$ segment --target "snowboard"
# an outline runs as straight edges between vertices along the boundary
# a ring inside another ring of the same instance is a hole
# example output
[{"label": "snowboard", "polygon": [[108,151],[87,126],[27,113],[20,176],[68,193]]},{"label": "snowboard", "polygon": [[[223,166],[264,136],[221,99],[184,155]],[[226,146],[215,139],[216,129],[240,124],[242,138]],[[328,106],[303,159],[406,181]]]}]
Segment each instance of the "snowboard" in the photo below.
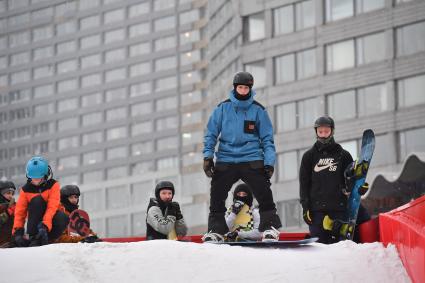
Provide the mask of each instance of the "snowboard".
[{"label": "snowboard", "polygon": [[375,146],[375,137],[374,132],[370,129],[368,129],[363,132],[361,148],[361,151],[356,163],[355,169],[353,173],[354,183],[352,190],[349,196],[347,207],[347,216],[345,220],[332,220],[329,216],[325,216],[323,223],[323,228],[330,231],[334,230],[336,225],[340,226],[339,229],[339,233],[342,239],[353,240],[355,227],[359,208],[361,199],[361,195],[359,193],[359,189],[365,182],[367,174],[373,154]]},{"label": "snowboard", "polygon": [[210,242],[212,243],[210,244],[227,245],[233,246],[250,247],[256,247],[260,248],[265,247],[273,247],[280,248],[291,247],[295,247],[299,246],[306,245],[316,242],[318,240],[317,236],[312,238],[305,239],[299,240],[292,240],[270,241],[254,241],[246,240],[231,242]]},{"label": "snowboard", "polygon": [[76,209],[69,215],[69,219],[68,230],[71,235],[73,234],[77,234],[84,237],[88,236],[91,232],[90,227],[90,220],[89,216],[87,212],[81,209]]}]

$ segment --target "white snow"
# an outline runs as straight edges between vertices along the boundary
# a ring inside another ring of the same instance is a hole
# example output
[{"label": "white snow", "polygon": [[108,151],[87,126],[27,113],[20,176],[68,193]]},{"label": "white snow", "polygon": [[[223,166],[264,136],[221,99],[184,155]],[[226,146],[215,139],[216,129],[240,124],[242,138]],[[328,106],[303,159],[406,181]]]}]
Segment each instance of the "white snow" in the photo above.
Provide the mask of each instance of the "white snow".
[{"label": "white snow", "polygon": [[309,246],[282,249],[264,248],[231,247],[226,245],[202,244],[159,240],[155,241],[128,243],[61,244],[32,248],[1,249],[0,256],[1,282],[44,282],[64,283],[73,282],[125,283],[132,282],[233,282],[256,282],[341,282],[348,283],[387,282],[411,282],[397,254],[396,248],[390,244],[386,249],[381,243],[359,244],[347,241],[331,245],[313,244]]}]

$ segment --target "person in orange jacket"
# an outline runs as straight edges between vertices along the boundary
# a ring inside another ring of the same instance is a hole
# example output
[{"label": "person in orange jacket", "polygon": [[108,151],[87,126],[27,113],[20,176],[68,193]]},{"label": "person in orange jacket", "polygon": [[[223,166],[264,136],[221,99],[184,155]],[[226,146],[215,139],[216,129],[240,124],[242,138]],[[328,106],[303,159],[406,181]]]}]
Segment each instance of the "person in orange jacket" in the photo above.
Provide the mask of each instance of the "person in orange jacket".
[{"label": "person in orange jacket", "polygon": [[[68,225],[69,219],[65,213],[59,210],[60,206],[60,184],[53,178],[53,174],[47,160],[39,156],[34,156],[28,162],[26,166],[26,171],[27,183],[21,188],[15,211],[15,216],[13,228],[13,234],[15,243],[17,247],[32,246],[39,246],[54,242],[61,235]],[[24,226],[27,219],[27,232],[29,236],[29,244],[25,237],[25,233]]]},{"label": "person in orange jacket", "polygon": [[[68,217],[75,210],[79,209],[79,204],[80,190],[77,185],[66,185],[60,189],[60,193],[61,199],[60,210],[64,212]],[[96,234],[91,229],[88,236],[84,237],[77,234],[70,233],[68,229],[65,229],[61,236],[56,240],[56,243],[76,243],[80,242],[85,243],[91,243],[98,242],[103,241],[98,238]]]},{"label": "person in orange jacket", "polygon": [[14,213],[16,205],[13,195],[14,195],[16,188],[13,182],[7,181],[0,181],[0,248],[13,247],[12,241],[12,237],[11,237],[14,219]]}]

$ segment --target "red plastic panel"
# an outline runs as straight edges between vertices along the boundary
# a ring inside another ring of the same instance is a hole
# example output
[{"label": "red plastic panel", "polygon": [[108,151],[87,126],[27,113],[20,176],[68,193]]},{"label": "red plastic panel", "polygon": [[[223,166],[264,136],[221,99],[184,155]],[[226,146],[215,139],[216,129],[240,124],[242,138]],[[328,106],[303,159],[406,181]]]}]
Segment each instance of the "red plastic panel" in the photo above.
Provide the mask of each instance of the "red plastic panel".
[{"label": "red plastic panel", "polygon": [[425,196],[424,196],[410,203],[387,213],[379,215],[380,237],[382,242],[386,245],[391,243],[396,245],[401,259],[409,275],[413,282],[425,282]]},{"label": "red plastic panel", "polygon": [[359,225],[359,230],[360,242],[363,243],[367,243],[378,242],[379,240],[379,218],[377,217]]}]

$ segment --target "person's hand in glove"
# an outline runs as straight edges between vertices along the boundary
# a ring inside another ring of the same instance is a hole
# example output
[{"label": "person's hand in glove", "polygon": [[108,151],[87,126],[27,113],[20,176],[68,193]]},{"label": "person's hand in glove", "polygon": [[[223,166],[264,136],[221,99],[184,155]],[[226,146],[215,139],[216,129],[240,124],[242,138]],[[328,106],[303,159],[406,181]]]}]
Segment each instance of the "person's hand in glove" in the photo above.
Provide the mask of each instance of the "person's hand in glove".
[{"label": "person's hand in glove", "polygon": [[214,162],[212,157],[206,158],[204,158],[203,165],[203,169],[207,177],[211,178],[213,176],[214,172]]},{"label": "person's hand in glove", "polygon": [[231,208],[233,213],[237,215],[241,210],[245,203],[239,200],[236,200],[233,204]]},{"label": "person's hand in glove", "polygon": [[238,234],[238,230],[234,230],[236,231],[226,233],[225,236],[226,240],[230,242],[235,241],[237,240]]},{"label": "person's hand in glove", "polygon": [[264,165],[264,169],[266,177],[269,179],[273,176],[274,171],[274,167],[269,165],[266,165],[265,167]]},{"label": "person's hand in glove", "polygon": [[36,236],[35,235],[35,239],[39,241],[40,245],[40,246],[49,244],[48,243],[48,229],[41,221],[37,226],[38,232]]},{"label": "person's hand in glove", "polygon": [[180,207],[178,202],[171,202],[169,205],[169,211],[168,215],[172,215],[176,217],[176,220],[179,220],[183,218]]},{"label": "person's hand in glove", "polygon": [[86,237],[79,242],[83,243],[89,243],[102,242],[102,240],[96,235],[90,235]]},{"label": "person's hand in glove", "polygon": [[24,228],[19,228],[15,230],[14,237],[14,241],[17,247],[24,247],[28,246],[28,240],[24,238],[24,232],[25,234]]},{"label": "person's hand in glove", "polygon": [[360,195],[362,195],[366,194],[369,189],[369,185],[366,181],[359,189],[358,191]]},{"label": "person's hand in glove", "polygon": [[310,210],[308,209],[303,209],[303,217],[304,221],[307,225],[311,225],[313,224],[312,220],[312,216]]}]

